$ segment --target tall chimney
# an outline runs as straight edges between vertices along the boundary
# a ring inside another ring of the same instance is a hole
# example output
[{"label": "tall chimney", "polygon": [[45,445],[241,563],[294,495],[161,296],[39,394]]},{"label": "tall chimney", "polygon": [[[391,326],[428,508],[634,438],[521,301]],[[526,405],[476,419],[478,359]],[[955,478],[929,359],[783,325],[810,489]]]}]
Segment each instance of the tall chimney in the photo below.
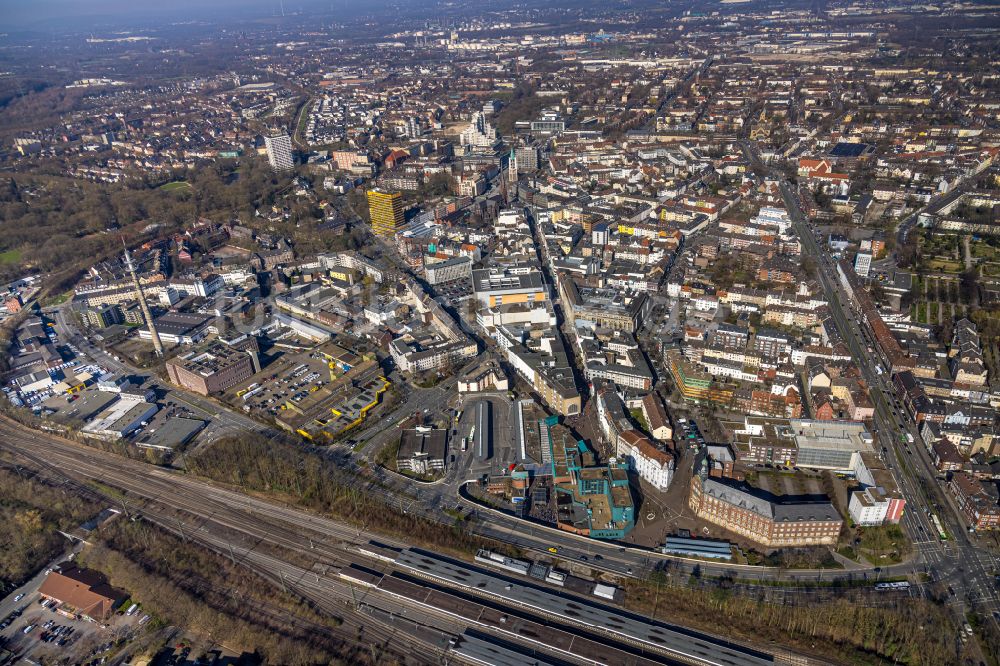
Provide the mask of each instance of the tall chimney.
[{"label": "tall chimney", "polygon": [[157,357],[163,357],[164,353],[161,341],[155,327],[152,316],[134,266],[132,260],[131,256],[123,237],[122,241],[124,247],[126,263],[135,288],[140,307],[150,332],[155,353]]}]

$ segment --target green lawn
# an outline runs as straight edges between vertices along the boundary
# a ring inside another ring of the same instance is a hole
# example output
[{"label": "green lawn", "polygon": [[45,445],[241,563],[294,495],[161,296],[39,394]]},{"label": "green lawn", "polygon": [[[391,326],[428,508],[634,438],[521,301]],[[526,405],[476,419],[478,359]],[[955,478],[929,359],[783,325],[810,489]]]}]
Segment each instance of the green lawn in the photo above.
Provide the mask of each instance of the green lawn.
[{"label": "green lawn", "polygon": [[936,258],[928,261],[924,264],[924,268],[930,271],[935,271],[947,273],[957,273],[961,271],[963,265],[958,262]]},{"label": "green lawn", "polygon": [[20,263],[22,256],[21,250],[13,249],[0,253],[0,264],[15,264]]},{"label": "green lawn", "polygon": [[998,258],[998,250],[983,242],[970,242],[970,248],[973,258],[979,259],[983,259],[987,261],[996,261]]},{"label": "green lawn", "polygon": [[871,563],[877,565],[887,563],[892,564],[901,562],[912,549],[912,545],[908,537],[898,525],[886,525],[875,527],[867,527],[859,529],[861,541],[859,549],[861,555]]},{"label": "green lawn", "polygon": [[42,304],[43,307],[51,307],[59,305],[68,301],[72,298],[74,291],[71,289],[56,296],[45,299]]},{"label": "green lawn", "polygon": [[649,433],[649,428],[644,417],[642,410],[638,408],[630,409],[630,414],[643,431]]},{"label": "green lawn", "polygon": [[173,181],[162,185],[157,189],[164,191],[171,191],[178,190],[184,188],[190,188],[190,184],[185,181]]}]

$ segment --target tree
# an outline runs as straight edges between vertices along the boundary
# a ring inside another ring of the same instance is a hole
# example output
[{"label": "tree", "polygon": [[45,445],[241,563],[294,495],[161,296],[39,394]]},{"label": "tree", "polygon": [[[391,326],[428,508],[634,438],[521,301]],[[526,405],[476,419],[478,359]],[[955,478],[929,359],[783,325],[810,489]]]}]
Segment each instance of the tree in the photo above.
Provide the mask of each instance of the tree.
[{"label": "tree", "polygon": [[869,289],[870,294],[875,302],[879,303],[884,301],[886,297],[885,289],[881,282],[871,282]]},{"label": "tree", "polygon": [[29,536],[37,533],[41,531],[43,526],[43,522],[41,512],[35,508],[15,513],[14,521],[20,531]]},{"label": "tree", "polygon": [[961,300],[974,305],[978,303],[978,294],[979,288],[978,271],[974,268],[962,272],[960,277],[961,293]]},{"label": "tree", "polygon": [[451,191],[452,181],[450,176],[444,172],[432,174],[432,175],[424,180],[421,184],[419,192],[422,197],[434,197],[446,195]]},{"label": "tree", "polygon": [[896,247],[897,264],[902,268],[907,268],[915,265],[919,260],[919,247],[914,236],[916,234],[911,234],[903,245]]}]

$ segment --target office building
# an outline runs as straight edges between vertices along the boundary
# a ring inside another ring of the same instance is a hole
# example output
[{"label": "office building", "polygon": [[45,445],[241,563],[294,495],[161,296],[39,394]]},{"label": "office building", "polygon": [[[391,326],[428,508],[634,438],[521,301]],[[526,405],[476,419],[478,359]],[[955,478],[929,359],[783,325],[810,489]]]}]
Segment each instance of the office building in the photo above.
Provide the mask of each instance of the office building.
[{"label": "office building", "polygon": [[668,415],[661,399],[656,393],[650,393],[643,398],[641,407],[641,411],[646,422],[647,429],[654,439],[661,441],[667,441],[672,439],[673,432]]},{"label": "office building", "polygon": [[367,192],[371,225],[374,233],[379,236],[392,237],[401,229],[404,223],[402,196],[401,192],[387,192],[375,189]]},{"label": "office building", "polygon": [[644,293],[630,295],[616,289],[583,287],[571,278],[560,281],[560,287],[564,301],[565,312],[568,323],[581,329],[592,330],[600,327],[633,333],[641,327],[643,321],[652,309],[652,300]]},{"label": "office building", "polygon": [[220,342],[214,342],[203,349],[182,354],[168,360],[166,364],[166,370],[171,383],[206,396],[212,394],[223,392],[248,380],[259,368],[255,350],[242,350],[230,347]]},{"label": "office building", "polygon": [[92,420],[81,428],[81,433],[89,437],[105,441],[114,441],[125,438],[143,426],[157,413],[158,407],[154,404],[146,401],[144,395],[122,392],[119,398],[102,411]]},{"label": "office building", "polygon": [[493,146],[497,141],[497,132],[481,112],[477,112],[473,114],[470,125],[460,133],[460,143],[464,146],[482,147],[484,148]]},{"label": "office building", "polygon": [[597,539],[624,539],[635,526],[635,507],[629,486],[627,465],[623,463],[610,463],[598,464],[595,454],[584,441],[576,439],[570,429],[559,423],[559,416],[550,416],[539,419],[524,420],[522,433],[531,439],[530,449],[537,449],[551,474],[556,506],[556,518],[559,529]]},{"label": "office building", "polygon": [[594,385],[595,389],[598,421],[602,434],[614,447],[615,452],[619,459],[626,461],[632,470],[658,490],[663,491],[669,486],[676,466],[673,451],[656,445],[646,435],[635,428],[622,400],[609,382],[597,380]]},{"label": "office building", "polygon": [[689,506],[699,517],[769,548],[836,544],[844,520],[830,502],[775,501],[765,493],[751,487],[725,479],[711,478],[703,468],[692,476]]},{"label": "office building", "polygon": [[513,154],[517,171],[522,173],[535,171],[540,168],[540,164],[539,149],[535,146],[522,146],[514,149]]},{"label": "office building", "polygon": [[903,500],[889,496],[880,487],[871,487],[852,492],[849,501],[849,514],[854,523],[860,526],[877,526],[888,522],[898,523],[902,512]]},{"label": "office building", "polygon": [[390,354],[397,367],[400,371],[413,373],[430,371],[453,365],[460,365],[477,356],[478,348],[475,341],[467,338],[455,341],[446,340],[440,341],[429,340],[421,341],[414,339],[410,334],[392,341],[389,346]]},{"label": "office building", "polygon": [[856,254],[854,268],[855,268],[855,272],[859,277],[866,278],[869,276],[872,260],[872,255],[869,253],[860,252]]},{"label": "office building", "polygon": [[427,282],[432,285],[442,284],[472,277],[472,261],[470,257],[460,256],[433,263],[425,263],[424,269]]},{"label": "office building", "polygon": [[153,319],[151,324],[139,329],[139,337],[143,340],[153,339],[155,344],[162,342],[177,345],[188,345],[196,343],[207,335],[207,330],[212,318],[208,316],[195,313],[167,312]]},{"label": "office building", "polygon": [[272,168],[277,171],[284,171],[294,169],[294,161],[292,153],[292,145],[290,137],[286,134],[279,134],[277,135],[265,137],[265,146],[268,160]]},{"label": "office building", "polygon": [[494,330],[494,338],[505,355],[506,362],[522,379],[528,383],[549,408],[561,415],[569,416],[579,414],[582,408],[582,398],[576,386],[574,373],[560,335],[550,327],[539,328],[501,325]]},{"label": "office building", "polygon": [[893,475],[878,456],[872,453],[862,453],[856,460],[854,470],[856,480],[861,484],[861,488],[852,492],[849,499],[849,515],[856,525],[866,526],[900,522],[906,502],[899,490]]},{"label": "office building", "polygon": [[658,491],[666,491],[671,482],[676,465],[673,454],[664,448],[658,447],[642,433],[635,429],[625,431],[620,434],[616,443],[616,452],[619,457],[628,461],[629,465],[640,477],[648,482]]},{"label": "office building", "polygon": [[559,113],[549,111],[543,114],[541,118],[537,120],[531,121],[530,126],[531,132],[535,134],[554,134],[563,132],[566,128],[566,122]]},{"label": "office building", "polygon": [[23,304],[21,297],[17,294],[12,294],[5,297],[4,302],[4,306],[9,313],[16,313],[21,311]]},{"label": "office building", "polygon": [[81,317],[87,324],[93,328],[106,328],[113,325],[123,323],[124,318],[120,307],[116,304],[104,304],[87,309],[81,313]]},{"label": "office building", "polygon": [[963,518],[970,529],[979,531],[1000,528],[1000,501],[998,501],[998,491],[996,483],[992,481],[983,481],[966,472],[958,472],[953,475],[949,485]]},{"label": "office building", "polygon": [[78,568],[74,563],[68,562],[49,572],[39,589],[40,596],[62,606],[62,610],[74,613],[96,622],[102,622],[108,619],[125,598],[127,594],[113,588],[107,583],[106,578],[100,572]]},{"label": "office building", "polygon": [[734,431],[734,445],[741,461],[751,464],[773,464],[848,472],[855,469],[862,454],[874,452],[873,439],[863,422],[759,418],[747,416],[742,428]]},{"label": "office building", "polygon": [[497,266],[473,271],[473,281],[474,293],[481,304],[491,308],[502,305],[540,303],[549,299],[541,271],[535,265],[523,264],[524,265]]}]

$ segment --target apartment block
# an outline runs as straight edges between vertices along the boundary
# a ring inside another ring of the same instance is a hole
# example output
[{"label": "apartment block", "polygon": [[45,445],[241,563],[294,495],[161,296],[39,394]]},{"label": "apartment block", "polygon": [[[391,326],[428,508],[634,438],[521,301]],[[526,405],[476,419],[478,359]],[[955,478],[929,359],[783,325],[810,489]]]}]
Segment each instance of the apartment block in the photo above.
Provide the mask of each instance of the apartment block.
[{"label": "apartment block", "polygon": [[277,134],[279,135],[268,136],[264,139],[267,156],[272,169],[279,171],[285,171],[294,169],[294,161],[292,153],[292,145],[290,137],[286,134]]}]

